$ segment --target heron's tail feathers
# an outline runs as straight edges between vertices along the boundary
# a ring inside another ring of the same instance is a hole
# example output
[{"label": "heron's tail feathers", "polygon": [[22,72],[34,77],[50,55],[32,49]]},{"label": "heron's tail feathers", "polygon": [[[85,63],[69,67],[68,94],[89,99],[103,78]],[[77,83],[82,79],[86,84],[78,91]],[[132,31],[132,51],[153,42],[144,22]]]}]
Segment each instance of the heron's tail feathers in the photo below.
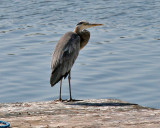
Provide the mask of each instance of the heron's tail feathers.
[{"label": "heron's tail feathers", "polygon": [[60,66],[57,67],[53,70],[52,71],[50,79],[50,83],[52,87],[57,83],[64,77],[64,79],[67,77],[70,71],[65,71],[64,68],[63,68]]},{"label": "heron's tail feathers", "polygon": [[51,74],[50,81],[51,87],[52,87],[57,83],[63,78],[59,73],[57,69],[55,70],[53,70]]}]

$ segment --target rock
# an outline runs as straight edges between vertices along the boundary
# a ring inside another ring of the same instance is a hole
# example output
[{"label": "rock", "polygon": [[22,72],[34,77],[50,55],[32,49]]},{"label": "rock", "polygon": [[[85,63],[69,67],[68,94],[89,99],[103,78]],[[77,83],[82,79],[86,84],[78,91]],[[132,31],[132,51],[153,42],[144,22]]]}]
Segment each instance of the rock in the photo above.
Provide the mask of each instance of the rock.
[{"label": "rock", "polygon": [[95,128],[117,127],[124,128],[156,128],[160,127],[160,110],[156,109],[148,108],[140,106],[136,104],[129,103],[118,100],[110,99],[93,99],[91,100],[86,100],[70,102],[64,101],[63,102],[57,101],[36,102],[14,103],[10,103],[0,104],[0,120],[9,122],[12,128],[54,128],[52,127],[59,128],[80,128],[84,127]]}]

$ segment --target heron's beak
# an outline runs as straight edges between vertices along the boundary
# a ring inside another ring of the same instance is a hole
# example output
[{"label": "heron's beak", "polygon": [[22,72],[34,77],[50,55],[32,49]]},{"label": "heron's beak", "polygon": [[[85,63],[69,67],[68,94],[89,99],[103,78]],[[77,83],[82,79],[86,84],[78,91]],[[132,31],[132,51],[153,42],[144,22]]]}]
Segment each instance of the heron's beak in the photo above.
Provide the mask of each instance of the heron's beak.
[{"label": "heron's beak", "polygon": [[104,25],[105,24],[101,24],[91,23],[85,23],[87,24],[83,24],[79,26],[76,26],[75,30],[73,31],[75,32],[79,32],[83,30],[91,27]]},{"label": "heron's beak", "polygon": [[100,24],[90,23],[87,25],[89,27],[100,26],[105,24]]}]

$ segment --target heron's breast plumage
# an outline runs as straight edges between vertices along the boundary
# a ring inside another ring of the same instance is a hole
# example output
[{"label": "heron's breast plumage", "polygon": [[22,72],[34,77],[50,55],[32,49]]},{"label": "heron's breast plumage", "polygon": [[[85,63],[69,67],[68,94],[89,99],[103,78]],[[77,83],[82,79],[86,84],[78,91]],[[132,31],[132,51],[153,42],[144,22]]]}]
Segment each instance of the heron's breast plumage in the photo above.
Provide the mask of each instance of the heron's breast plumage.
[{"label": "heron's breast plumage", "polygon": [[80,37],[80,49],[84,48],[87,44],[90,38],[90,32],[88,30],[84,30],[78,33],[78,34]]}]

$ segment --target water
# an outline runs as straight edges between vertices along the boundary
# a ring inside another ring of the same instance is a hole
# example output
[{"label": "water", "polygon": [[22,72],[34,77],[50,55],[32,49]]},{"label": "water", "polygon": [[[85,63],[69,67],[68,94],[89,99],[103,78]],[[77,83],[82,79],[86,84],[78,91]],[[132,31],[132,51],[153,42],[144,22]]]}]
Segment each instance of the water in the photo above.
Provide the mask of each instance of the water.
[{"label": "water", "polygon": [[[65,1],[39,0],[30,0],[26,1],[20,0],[1,0],[0,9],[0,102],[2,102],[44,101],[57,99],[59,95],[59,82],[55,87],[51,88],[49,83],[51,54],[59,38],[67,31],[72,31],[77,23],[82,20],[86,20],[91,22],[102,23],[106,25],[89,29],[91,33],[91,39],[85,48],[81,51],[77,60],[72,69],[72,97],[78,99],[92,99],[107,98],[120,99],[126,101],[140,104],[149,107],[160,108],[160,92],[160,14],[159,16],[160,9],[160,0],[135,0],[134,2],[131,0],[118,0],[107,1],[99,0],[96,2],[92,2],[88,0],[78,1],[76,2],[72,0]],[[63,83],[62,98],[69,98],[67,79]]]}]

